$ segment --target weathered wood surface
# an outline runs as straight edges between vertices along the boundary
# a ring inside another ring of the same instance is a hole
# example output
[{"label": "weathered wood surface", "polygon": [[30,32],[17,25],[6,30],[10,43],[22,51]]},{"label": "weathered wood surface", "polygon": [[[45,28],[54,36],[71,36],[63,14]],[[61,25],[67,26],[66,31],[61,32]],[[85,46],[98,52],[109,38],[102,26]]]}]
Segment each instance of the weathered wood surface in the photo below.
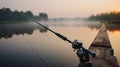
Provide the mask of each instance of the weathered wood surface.
[{"label": "weathered wood surface", "polygon": [[119,67],[116,57],[114,55],[114,50],[112,48],[108,35],[105,25],[103,24],[100,29],[100,30],[95,38],[93,42],[89,48],[89,50],[94,51],[96,53],[96,57],[94,58],[92,57],[90,58],[92,63],[92,67]]}]

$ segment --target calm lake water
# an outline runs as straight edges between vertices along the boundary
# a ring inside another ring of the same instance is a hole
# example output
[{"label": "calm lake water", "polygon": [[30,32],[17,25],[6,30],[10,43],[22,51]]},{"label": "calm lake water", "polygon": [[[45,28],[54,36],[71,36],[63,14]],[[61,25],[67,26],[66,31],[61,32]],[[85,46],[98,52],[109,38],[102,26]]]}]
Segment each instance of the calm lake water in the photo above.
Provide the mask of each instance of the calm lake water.
[{"label": "calm lake water", "polygon": [[[76,54],[73,50],[70,43],[64,41],[59,38],[52,33],[45,29],[39,26],[33,22],[28,22],[30,23],[25,22],[27,23],[9,24],[0,24],[0,67],[40,67],[46,67],[45,63],[46,63],[51,67],[78,67],[79,61],[79,60]],[[40,22],[43,24],[53,30],[65,36],[72,41],[76,39],[81,42],[82,42],[84,47],[88,49],[90,45],[97,34],[102,23],[98,22],[80,21],[49,21],[47,22]],[[110,40],[116,56],[119,63],[120,64],[120,24],[108,24],[106,23]],[[35,54],[37,53],[38,55]],[[39,58],[38,56],[39,54]]]}]

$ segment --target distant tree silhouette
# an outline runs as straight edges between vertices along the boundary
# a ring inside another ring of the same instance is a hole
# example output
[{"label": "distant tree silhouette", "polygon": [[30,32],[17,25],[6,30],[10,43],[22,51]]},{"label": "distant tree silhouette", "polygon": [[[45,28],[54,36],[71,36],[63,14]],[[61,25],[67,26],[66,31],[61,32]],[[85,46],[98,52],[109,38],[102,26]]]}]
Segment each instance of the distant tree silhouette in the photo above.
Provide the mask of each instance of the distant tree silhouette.
[{"label": "distant tree silhouette", "polygon": [[0,10],[0,19],[1,21],[8,20],[11,18],[12,13],[10,9],[8,8],[3,8],[1,9]]},{"label": "distant tree silhouette", "polygon": [[27,11],[26,10],[25,15],[33,17],[33,15],[31,11]]},{"label": "distant tree silhouette", "polygon": [[106,21],[120,21],[120,12],[111,12],[109,13],[103,13],[95,15],[90,16],[89,19],[95,20]]},{"label": "distant tree silhouette", "polygon": [[45,13],[39,13],[39,16],[40,20],[46,21],[47,19],[48,21],[48,15]]},{"label": "distant tree silhouette", "polygon": [[[2,7],[4,8],[0,9],[0,21],[28,21],[28,19],[24,16],[25,15],[35,19],[44,20],[48,20],[48,15],[45,13],[39,13],[39,16],[34,16],[32,12],[30,11],[22,12],[24,11],[20,11],[14,10],[16,11],[11,11],[11,9],[10,8],[6,8]],[[21,14],[25,14],[23,15]]]}]

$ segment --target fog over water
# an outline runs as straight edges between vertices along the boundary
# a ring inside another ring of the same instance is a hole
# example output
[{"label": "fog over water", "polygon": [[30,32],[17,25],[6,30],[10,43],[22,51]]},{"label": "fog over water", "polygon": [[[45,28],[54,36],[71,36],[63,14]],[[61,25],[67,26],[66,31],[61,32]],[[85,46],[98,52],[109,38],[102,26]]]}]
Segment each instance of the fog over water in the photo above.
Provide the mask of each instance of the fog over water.
[{"label": "fog over water", "polygon": [[[16,67],[38,67],[46,67],[44,63],[38,57],[31,48],[30,45],[32,46],[32,47],[47,64],[51,67],[78,67],[79,61],[78,57],[77,56],[73,50],[70,43],[64,41],[59,38],[52,33],[45,29],[32,22],[25,23],[11,24],[1,24],[0,27],[0,66],[4,66],[9,67],[13,66]],[[84,47],[88,49],[90,45],[94,39],[97,34],[102,23],[97,21],[95,22],[86,21],[82,20],[78,20],[74,21],[73,20],[69,21],[67,20],[61,21],[55,20],[51,20],[47,22],[40,22],[49,28],[65,36],[72,41],[76,39],[81,42],[82,42]],[[110,24],[106,23],[107,31],[109,35],[110,40],[116,56],[119,63],[120,65],[120,52],[119,47],[120,41],[120,24]]]}]

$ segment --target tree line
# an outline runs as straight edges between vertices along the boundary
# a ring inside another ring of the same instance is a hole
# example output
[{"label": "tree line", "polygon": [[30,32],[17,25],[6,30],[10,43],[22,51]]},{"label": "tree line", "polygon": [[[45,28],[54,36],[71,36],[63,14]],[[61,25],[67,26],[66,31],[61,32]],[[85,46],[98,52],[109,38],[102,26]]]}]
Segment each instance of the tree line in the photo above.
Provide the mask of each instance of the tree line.
[{"label": "tree line", "polygon": [[120,12],[114,12],[116,11],[108,13],[103,13],[95,15],[94,14],[89,17],[89,19],[94,20],[105,21],[116,22],[120,22]]},{"label": "tree line", "polygon": [[[30,11],[23,12],[23,11],[18,11],[18,10],[13,11],[10,8],[4,8],[4,7],[0,9],[0,21],[28,21],[28,19],[24,15],[28,16],[36,20],[42,21],[43,20],[45,21],[48,20],[48,15],[46,13],[43,13],[43,12],[42,13],[39,13],[39,15],[38,16],[33,15],[33,13]],[[25,14],[23,15],[23,14]]]}]

